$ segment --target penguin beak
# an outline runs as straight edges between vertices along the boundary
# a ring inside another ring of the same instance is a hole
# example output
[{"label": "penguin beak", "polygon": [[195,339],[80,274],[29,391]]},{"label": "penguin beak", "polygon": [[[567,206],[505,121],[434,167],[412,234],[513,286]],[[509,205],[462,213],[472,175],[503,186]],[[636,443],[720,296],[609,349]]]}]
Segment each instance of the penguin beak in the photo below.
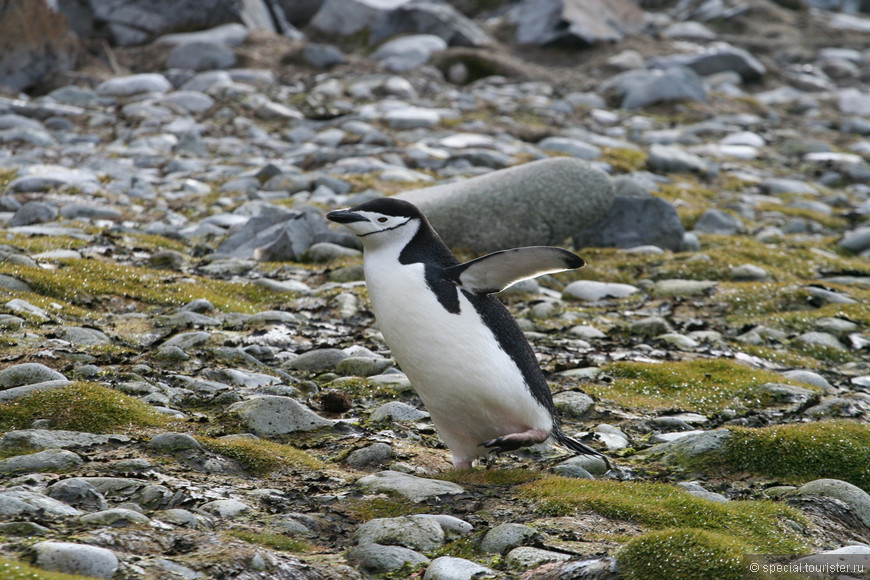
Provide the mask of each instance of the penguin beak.
[{"label": "penguin beak", "polygon": [[344,209],[342,210],[337,210],[329,212],[326,216],[327,219],[338,223],[347,224],[362,221],[368,221],[368,219],[357,213],[355,213],[348,209]]}]

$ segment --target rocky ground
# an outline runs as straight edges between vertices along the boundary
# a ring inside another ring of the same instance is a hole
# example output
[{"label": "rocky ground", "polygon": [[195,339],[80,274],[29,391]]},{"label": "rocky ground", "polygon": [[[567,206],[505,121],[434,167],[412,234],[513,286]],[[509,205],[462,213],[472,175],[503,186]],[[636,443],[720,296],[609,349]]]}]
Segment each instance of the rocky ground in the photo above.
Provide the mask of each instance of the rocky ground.
[{"label": "rocky ground", "polygon": [[[746,553],[866,562],[870,551],[870,148],[870,61],[862,18],[756,2],[745,12],[708,23],[649,14],[652,32],[590,49],[457,49],[429,52],[430,38],[382,54],[237,30],[222,63],[213,52],[178,54],[175,41],[113,51],[108,67],[95,58],[80,69],[78,81],[41,95],[0,98],[0,304],[0,577],[5,578],[260,578],[742,578]],[[331,209],[394,193],[418,201],[462,258],[523,243],[576,244],[587,268],[520,284],[501,296],[524,328],[549,379],[566,431],[609,454],[615,467],[548,447],[491,458],[471,471],[456,472],[412,386],[393,362],[369,309],[357,241],[322,218]]]}]

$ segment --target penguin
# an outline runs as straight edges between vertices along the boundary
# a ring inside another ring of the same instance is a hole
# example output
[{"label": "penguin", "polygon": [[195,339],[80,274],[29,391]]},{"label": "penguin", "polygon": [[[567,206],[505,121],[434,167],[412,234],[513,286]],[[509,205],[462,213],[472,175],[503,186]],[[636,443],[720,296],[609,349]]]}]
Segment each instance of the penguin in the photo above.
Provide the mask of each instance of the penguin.
[{"label": "penguin", "polygon": [[604,455],[562,432],[549,387],[531,347],[512,315],[494,294],[515,283],[544,274],[580,268],[585,261],[568,250],[544,246],[524,247],[496,252],[462,263],[454,256],[419,209],[407,201],[394,198],[379,198],[353,207],[329,212],[325,217],[350,229],[362,242],[364,254],[364,274],[372,309],[383,337],[427,409],[440,436],[451,453],[454,469],[470,468],[474,460],[493,452],[509,451],[551,440],[573,452],[597,456],[609,463]]}]

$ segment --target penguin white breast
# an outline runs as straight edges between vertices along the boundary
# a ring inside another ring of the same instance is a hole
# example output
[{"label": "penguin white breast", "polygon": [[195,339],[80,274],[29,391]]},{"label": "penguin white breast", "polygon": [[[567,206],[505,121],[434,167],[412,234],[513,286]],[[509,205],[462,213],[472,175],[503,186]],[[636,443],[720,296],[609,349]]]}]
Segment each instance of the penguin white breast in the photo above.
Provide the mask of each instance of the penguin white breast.
[{"label": "penguin white breast", "polygon": [[396,252],[383,249],[365,254],[364,266],[369,295],[378,325],[394,356],[431,415],[440,435],[455,457],[469,460],[487,453],[477,444],[500,436],[536,428],[548,432],[552,429],[552,416],[532,395],[516,363],[499,345],[495,337],[463,293],[459,292],[460,313],[447,312],[425,281],[423,263],[401,264]]}]

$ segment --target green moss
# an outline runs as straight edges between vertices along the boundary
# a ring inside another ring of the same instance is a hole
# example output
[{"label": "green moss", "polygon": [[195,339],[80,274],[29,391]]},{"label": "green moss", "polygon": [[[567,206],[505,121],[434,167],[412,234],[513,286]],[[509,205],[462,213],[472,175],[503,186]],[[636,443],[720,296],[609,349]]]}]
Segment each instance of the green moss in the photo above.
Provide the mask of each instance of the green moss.
[{"label": "green moss", "polygon": [[0,405],[0,431],[29,428],[33,421],[46,418],[51,422],[52,428],[97,433],[128,431],[136,428],[164,426],[169,423],[167,417],[140,400],[95,383],[83,382],[74,382],[65,387],[33,393],[14,401]]},{"label": "green moss", "polygon": [[253,284],[227,282],[206,278],[194,278],[194,283],[179,281],[174,273],[90,259],[59,260],[55,269],[49,269],[11,264],[0,264],[0,272],[17,277],[27,282],[37,294],[68,302],[77,306],[90,305],[98,298],[116,296],[157,305],[177,306],[201,298],[208,299],[217,309],[232,311],[255,312],[276,299],[274,293]]},{"label": "green moss", "polygon": [[746,544],[731,536],[698,529],[672,529],[650,532],[631,540],[623,546],[616,555],[622,575],[628,580],[708,580],[714,578],[718,580],[740,580],[743,576],[742,554],[746,553]]},{"label": "green moss", "polygon": [[513,468],[511,469],[469,469],[449,471],[441,474],[437,478],[463,485],[482,485],[505,486],[513,486],[529,482],[541,478],[541,473],[526,469]]},{"label": "green moss", "polygon": [[732,434],[725,455],[710,459],[710,465],[728,471],[748,472],[790,483],[802,483],[821,478],[842,479],[870,492],[870,425],[849,420],[832,420],[810,423],[792,424],[758,428],[728,428]]},{"label": "green moss", "polygon": [[286,467],[314,469],[322,469],[326,464],[304,451],[288,445],[257,438],[237,436],[218,439],[203,437],[199,438],[200,443],[206,448],[212,451],[229,457],[239,462],[247,471],[257,476],[264,476]]},{"label": "green moss", "polygon": [[227,531],[227,534],[233,537],[255,545],[262,546],[277,550],[295,553],[312,553],[312,545],[308,542],[288,537],[284,534],[263,532],[256,532],[248,530],[235,529]]},{"label": "green moss", "polygon": [[588,393],[596,397],[633,409],[663,410],[678,409],[708,413],[720,411],[726,408],[761,408],[773,402],[758,392],[757,386],[770,382],[790,382],[781,375],[768,371],[751,368],[728,359],[697,359],[699,360],[660,363],[616,362],[602,367],[603,371],[614,378],[610,384],[592,384],[584,387]]},{"label": "green moss", "polygon": [[22,562],[0,557],[0,577],[4,580],[92,580],[92,577],[88,577],[48,571],[27,564]]},{"label": "green moss", "polygon": [[602,161],[610,164],[616,173],[627,173],[641,170],[646,164],[648,156],[644,151],[638,149],[605,147],[602,151]]},{"label": "green moss", "polygon": [[430,513],[432,508],[425,504],[415,503],[399,495],[395,495],[388,498],[377,497],[369,499],[350,499],[345,502],[345,510],[356,519],[362,521],[367,521],[378,518],[390,518],[425,513]]},{"label": "green moss", "polygon": [[674,528],[697,528],[730,536],[758,553],[798,553],[806,548],[799,534],[786,525],[785,521],[804,522],[802,516],[794,508],[766,500],[760,501],[734,501],[723,503],[701,499],[676,486],[656,483],[574,479],[555,476],[519,486],[521,495],[536,501],[540,512],[555,516],[566,516],[585,511],[592,511],[613,519],[630,521],[655,530]]}]

